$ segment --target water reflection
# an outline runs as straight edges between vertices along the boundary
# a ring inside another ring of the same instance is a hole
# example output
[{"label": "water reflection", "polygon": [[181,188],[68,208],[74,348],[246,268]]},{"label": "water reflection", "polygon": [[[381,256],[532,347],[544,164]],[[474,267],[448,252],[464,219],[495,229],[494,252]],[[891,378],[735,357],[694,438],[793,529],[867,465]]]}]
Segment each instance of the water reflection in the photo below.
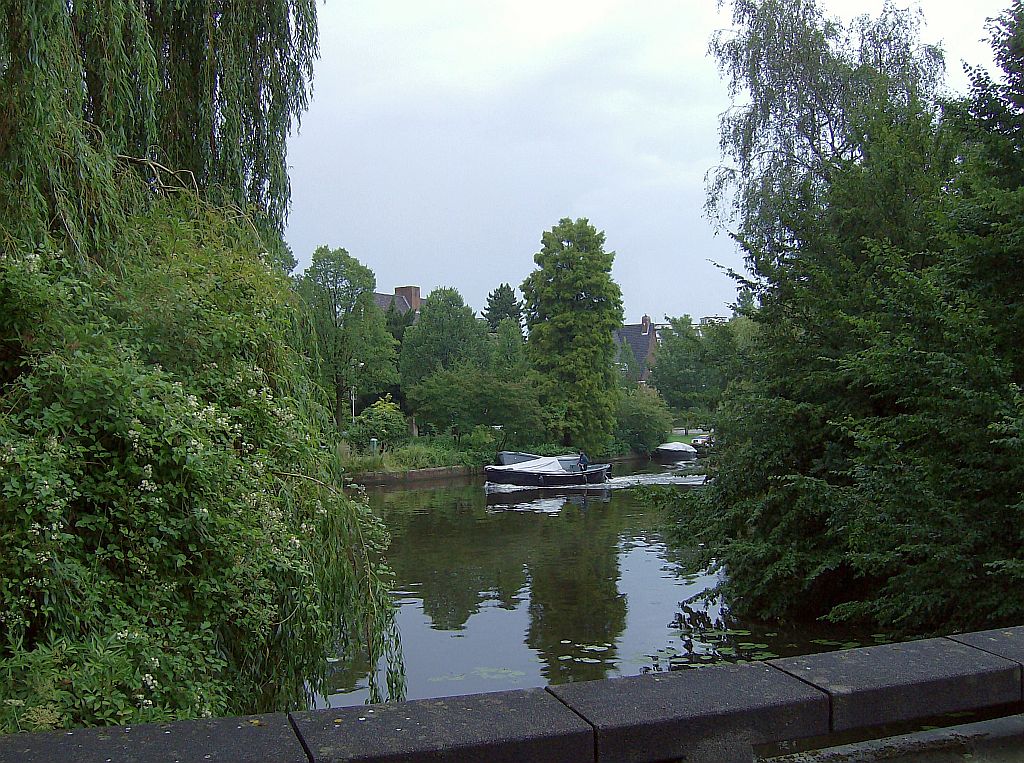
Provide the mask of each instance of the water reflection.
[{"label": "water reflection", "polygon": [[[485,491],[480,481],[368,493],[372,507],[383,517],[393,537],[388,559],[395,573],[396,622],[401,635],[405,672],[404,697],[411,699],[536,686],[677,668],[723,660],[761,659],[778,654],[795,654],[850,645],[849,638],[822,631],[798,634],[734,621],[720,599],[688,603],[694,596],[717,586],[718,575],[692,573],[691,550],[669,547],[660,532],[664,519],[644,506],[630,487],[640,483],[699,484],[702,478],[654,466],[645,474],[614,478],[604,486],[578,492],[557,492],[529,489]],[[321,704],[350,705],[366,701],[369,664],[336,664],[330,695]],[[397,689],[391,698],[403,698]]]},{"label": "water reflection", "polygon": [[506,490],[494,490],[485,485],[486,503],[490,511],[520,511],[558,514],[568,503],[583,509],[594,503],[608,503],[611,498],[611,488],[599,486],[590,487],[579,491],[535,489],[529,488],[512,491]]},{"label": "water reflection", "polygon": [[626,597],[618,590],[619,572],[618,538],[623,522],[610,520],[611,512],[594,510],[597,506],[580,507],[567,499],[556,519],[542,524],[539,539],[545,552],[533,555],[528,564],[531,583],[531,593],[529,606],[530,622],[525,643],[538,651],[542,663],[541,674],[548,683],[604,678],[614,662],[616,650],[614,644],[624,630],[627,611]]},{"label": "water reflection", "polygon": [[[530,489],[487,491],[476,481],[410,490],[369,492],[370,502],[385,519],[393,538],[388,558],[396,576],[397,623],[402,636],[408,699],[591,679],[639,671],[659,644],[671,635],[671,623],[683,590],[659,531],[660,520],[648,514],[628,491],[614,484],[579,491],[557,492]],[[365,665],[338,663],[331,688],[330,704],[355,704],[365,700]],[[658,467],[651,476],[660,480],[666,472]]]}]

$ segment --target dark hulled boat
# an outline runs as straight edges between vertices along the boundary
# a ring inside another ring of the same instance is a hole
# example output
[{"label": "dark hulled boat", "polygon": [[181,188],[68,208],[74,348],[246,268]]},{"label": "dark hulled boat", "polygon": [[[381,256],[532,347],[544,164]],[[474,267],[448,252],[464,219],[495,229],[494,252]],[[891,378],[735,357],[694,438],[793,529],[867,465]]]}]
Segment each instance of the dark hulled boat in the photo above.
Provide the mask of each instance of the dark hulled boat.
[{"label": "dark hulled boat", "polygon": [[555,457],[543,457],[523,453],[501,452],[498,457],[499,465],[485,466],[485,474],[488,482],[499,484],[540,487],[556,487],[602,483],[607,480],[610,469],[610,464],[592,464],[584,469],[580,467],[578,456],[570,455]]}]

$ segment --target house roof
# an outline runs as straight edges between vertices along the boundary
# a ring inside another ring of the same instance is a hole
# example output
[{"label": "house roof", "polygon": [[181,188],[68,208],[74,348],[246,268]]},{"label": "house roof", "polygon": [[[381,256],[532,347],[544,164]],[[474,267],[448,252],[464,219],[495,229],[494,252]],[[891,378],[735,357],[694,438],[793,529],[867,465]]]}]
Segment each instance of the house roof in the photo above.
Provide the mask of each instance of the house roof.
[{"label": "house roof", "polygon": [[375,302],[380,309],[386,312],[394,301],[397,312],[403,315],[408,312],[411,308],[408,301],[405,296],[401,295],[391,294],[374,293],[374,298]]},{"label": "house roof", "polygon": [[645,379],[649,371],[648,363],[657,345],[657,328],[653,323],[648,322],[637,324],[627,324],[618,329],[614,333],[617,346],[617,353],[621,352],[621,348],[624,344],[628,344],[639,365],[641,378]]}]

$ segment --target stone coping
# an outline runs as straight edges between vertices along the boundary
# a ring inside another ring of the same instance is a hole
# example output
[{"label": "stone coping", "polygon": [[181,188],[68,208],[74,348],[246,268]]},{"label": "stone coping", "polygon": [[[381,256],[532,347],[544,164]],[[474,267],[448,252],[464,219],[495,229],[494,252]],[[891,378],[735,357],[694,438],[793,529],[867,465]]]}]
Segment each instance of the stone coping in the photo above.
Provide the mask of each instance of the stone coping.
[{"label": "stone coping", "polygon": [[521,690],[295,713],[0,736],[0,763],[72,762],[91,763],[203,763],[210,761],[313,763],[416,761],[511,761],[594,762],[686,760],[695,763],[754,760],[753,746],[811,738],[827,740],[829,733],[876,728],[895,721],[912,721],[950,712],[995,708],[1002,714],[1019,713],[1023,701],[1024,626],[739,665],[728,665]]}]

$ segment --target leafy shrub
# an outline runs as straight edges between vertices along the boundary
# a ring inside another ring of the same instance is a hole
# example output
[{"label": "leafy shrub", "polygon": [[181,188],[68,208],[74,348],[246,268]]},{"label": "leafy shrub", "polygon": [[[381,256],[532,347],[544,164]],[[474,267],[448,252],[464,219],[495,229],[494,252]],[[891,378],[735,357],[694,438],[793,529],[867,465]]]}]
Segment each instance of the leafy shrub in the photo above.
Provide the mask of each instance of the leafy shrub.
[{"label": "leafy shrub", "polygon": [[0,290],[11,297],[0,337],[6,352],[0,399],[0,642],[0,731],[143,721],[304,707],[323,679],[327,655],[339,649],[385,653],[390,614],[387,573],[380,562],[384,532],[365,505],[342,497],[333,487],[332,458],[321,444],[329,419],[298,351],[291,294],[286,277],[264,261],[258,234],[223,213],[184,199],[159,203],[135,221],[145,246],[116,270],[68,260],[57,252],[14,250],[0,267]]},{"label": "leafy shrub", "polygon": [[631,451],[642,454],[650,453],[667,438],[672,426],[672,413],[657,391],[643,386],[624,391],[619,400],[616,413],[615,439],[626,446]]},{"label": "leafy shrub", "polygon": [[408,438],[408,426],[399,406],[393,402],[390,393],[363,410],[350,428],[348,438],[349,444],[361,453],[369,450],[371,437],[377,439],[381,451],[389,450]]}]

